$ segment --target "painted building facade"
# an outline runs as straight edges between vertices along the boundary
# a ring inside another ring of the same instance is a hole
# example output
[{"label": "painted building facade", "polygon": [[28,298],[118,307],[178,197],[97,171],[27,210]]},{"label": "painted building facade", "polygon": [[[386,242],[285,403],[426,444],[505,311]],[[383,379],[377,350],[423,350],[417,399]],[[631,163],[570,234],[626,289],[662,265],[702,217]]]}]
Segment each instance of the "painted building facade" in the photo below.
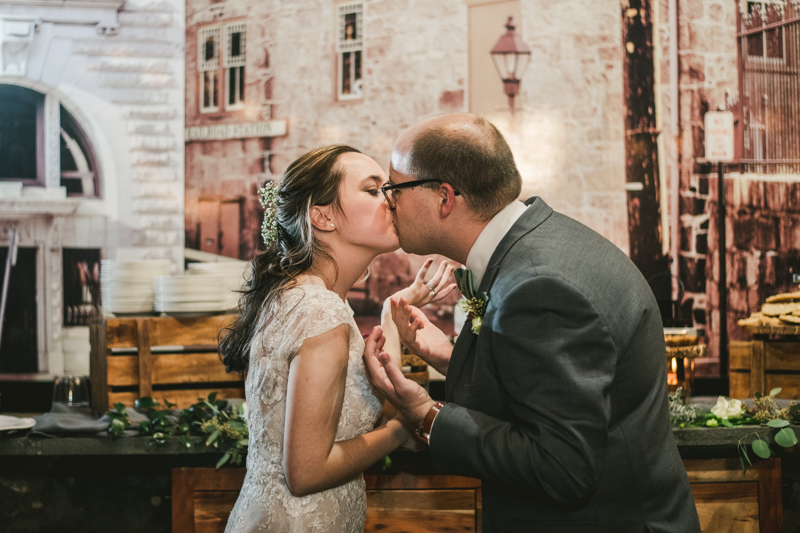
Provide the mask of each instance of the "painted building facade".
[{"label": "painted building facade", "polygon": [[171,259],[175,273],[183,269],[183,184],[184,4],[182,0],[57,0],[0,1],[0,82],[3,162],[0,166],[0,239],[6,248],[11,229],[16,232],[24,265],[15,271],[35,273],[25,280],[35,291],[20,295],[30,315],[23,325],[10,325],[7,316],[3,349],[14,347],[14,332],[25,332],[17,341],[28,348],[35,346],[36,358],[3,357],[0,372],[40,379],[64,373],[89,374],[88,331],[86,320],[97,303],[98,263],[99,259]]}]

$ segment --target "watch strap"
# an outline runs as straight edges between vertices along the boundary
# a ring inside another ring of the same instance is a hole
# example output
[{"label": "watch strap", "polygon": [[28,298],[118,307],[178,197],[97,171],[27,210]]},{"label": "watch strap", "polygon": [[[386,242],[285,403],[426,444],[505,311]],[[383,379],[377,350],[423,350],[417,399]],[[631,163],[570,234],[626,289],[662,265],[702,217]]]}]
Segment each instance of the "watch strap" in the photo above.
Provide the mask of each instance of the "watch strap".
[{"label": "watch strap", "polygon": [[422,425],[416,428],[416,433],[421,439],[427,443],[429,442],[431,428],[435,418],[444,405],[444,402],[436,402],[430,409],[423,420]]}]

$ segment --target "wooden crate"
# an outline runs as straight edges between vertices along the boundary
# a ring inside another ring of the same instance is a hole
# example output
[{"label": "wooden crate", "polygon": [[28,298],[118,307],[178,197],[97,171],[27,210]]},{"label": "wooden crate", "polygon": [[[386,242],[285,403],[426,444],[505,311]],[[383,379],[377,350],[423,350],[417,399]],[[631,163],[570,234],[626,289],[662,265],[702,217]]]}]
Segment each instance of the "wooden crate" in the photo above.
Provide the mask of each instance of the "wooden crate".
[{"label": "wooden crate", "polygon": [[729,342],[730,380],[729,395],[734,398],[752,398],[757,391],[766,394],[775,387],[782,387],[780,399],[800,399],[800,342],[796,340],[755,339],[750,341],[733,341]]},{"label": "wooden crate", "polygon": [[243,377],[237,374],[227,374],[218,354],[218,333],[235,319],[235,315],[218,316],[187,318],[161,317],[109,318],[91,324],[91,364],[92,408],[101,415],[118,401],[131,408],[137,398],[149,396],[159,400],[168,400],[183,409],[197,402],[198,397],[206,397],[210,392],[217,391],[219,398],[233,397],[244,398]]}]

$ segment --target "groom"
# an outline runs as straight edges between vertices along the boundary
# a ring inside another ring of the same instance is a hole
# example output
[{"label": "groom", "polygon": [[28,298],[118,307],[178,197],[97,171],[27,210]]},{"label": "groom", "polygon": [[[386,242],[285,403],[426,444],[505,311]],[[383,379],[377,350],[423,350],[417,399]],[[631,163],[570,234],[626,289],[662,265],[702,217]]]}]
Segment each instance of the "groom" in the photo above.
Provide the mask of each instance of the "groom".
[{"label": "groom", "polygon": [[522,182],[511,151],[495,126],[475,115],[457,114],[434,117],[414,125],[397,139],[391,156],[390,181],[384,188],[403,250],[419,255],[442,254],[469,267],[477,295],[489,294],[479,329],[475,318],[467,322],[452,350],[446,336],[403,299],[391,305],[402,342],[446,376],[446,404],[436,404],[419,385],[405,379],[386,353],[364,358],[372,382],[409,420],[428,443],[434,467],[443,472],[482,479],[483,527],[485,532],[700,532],[700,527],[688,479],[671,432],[668,411],[663,330],[656,302],[640,272],[620,250],[595,232],[550,208],[540,197],[518,202]]}]

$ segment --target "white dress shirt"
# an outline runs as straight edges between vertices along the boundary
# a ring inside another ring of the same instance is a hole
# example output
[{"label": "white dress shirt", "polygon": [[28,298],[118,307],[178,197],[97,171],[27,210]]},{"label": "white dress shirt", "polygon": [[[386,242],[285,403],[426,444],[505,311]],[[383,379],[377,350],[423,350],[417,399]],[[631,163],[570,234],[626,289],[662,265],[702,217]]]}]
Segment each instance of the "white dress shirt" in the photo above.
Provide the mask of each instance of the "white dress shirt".
[{"label": "white dress shirt", "polygon": [[474,287],[477,292],[492,255],[503,238],[525,211],[529,207],[519,200],[515,200],[504,208],[493,217],[480,234],[469,252],[466,262],[466,267],[473,273]]}]

